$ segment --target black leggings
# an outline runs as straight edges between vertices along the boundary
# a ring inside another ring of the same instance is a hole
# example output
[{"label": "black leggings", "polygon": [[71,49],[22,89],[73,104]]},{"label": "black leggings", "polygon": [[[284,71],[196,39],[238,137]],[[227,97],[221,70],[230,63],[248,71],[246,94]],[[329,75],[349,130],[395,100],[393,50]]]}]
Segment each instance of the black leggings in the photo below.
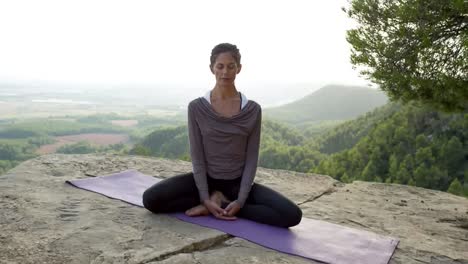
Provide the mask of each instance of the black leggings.
[{"label": "black leggings", "polygon": [[[267,187],[255,182],[244,205],[238,213],[237,216],[258,222],[271,225],[283,227],[289,227],[297,225],[301,221],[302,215],[301,209],[291,201],[279,193]],[[143,203],[146,208],[154,213],[164,213],[185,211],[200,204],[199,194],[193,177],[193,173],[187,173],[165,179],[155,184],[144,192],[143,197]],[[240,186],[240,178],[232,180],[219,180],[208,177],[208,186],[211,193],[216,190],[221,192],[231,201],[236,200]]]}]

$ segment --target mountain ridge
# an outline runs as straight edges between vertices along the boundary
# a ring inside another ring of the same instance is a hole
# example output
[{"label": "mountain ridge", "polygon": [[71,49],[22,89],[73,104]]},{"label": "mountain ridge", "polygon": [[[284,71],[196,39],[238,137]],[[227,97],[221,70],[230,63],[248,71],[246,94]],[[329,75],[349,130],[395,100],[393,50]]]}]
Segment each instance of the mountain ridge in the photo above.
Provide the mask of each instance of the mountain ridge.
[{"label": "mountain ridge", "polygon": [[300,99],[282,106],[270,108],[266,108],[264,111],[265,116],[278,121],[299,124],[309,122],[336,120],[348,120],[354,118],[388,102],[387,96],[379,90],[371,88],[360,86],[332,85],[327,85]]}]

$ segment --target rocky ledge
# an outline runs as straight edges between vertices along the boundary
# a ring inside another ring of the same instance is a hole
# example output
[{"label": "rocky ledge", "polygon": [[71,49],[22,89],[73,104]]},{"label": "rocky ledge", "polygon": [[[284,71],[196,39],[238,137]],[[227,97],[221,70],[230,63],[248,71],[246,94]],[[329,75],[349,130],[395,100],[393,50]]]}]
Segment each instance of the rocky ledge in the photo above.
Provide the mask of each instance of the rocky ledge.
[{"label": "rocky ledge", "polygon": [[[142,208],[134,206],[93,193],[74,188],[65,183],[66,180],[113,173],[129,169],[136,169],[146,174],[162,177],[166,177],[190,171],[190,163],[181,161],[131,156],[101,155],[47,155],[24,162],[0,177],[0,263],[253,263],[317,263],[306,259],[276,252],[217,231],[182,222],[165,215],[155,215]],[[400,243],[390,263],[394,264],[429,263],[445,264],[458,263],[468,264],[468,199],[442,192],[400,185],[363,182],[348,184],[340,183],[328,176],[259,168],[256,180],[285,194],[302,207],[305,216],[399,238]]]}]

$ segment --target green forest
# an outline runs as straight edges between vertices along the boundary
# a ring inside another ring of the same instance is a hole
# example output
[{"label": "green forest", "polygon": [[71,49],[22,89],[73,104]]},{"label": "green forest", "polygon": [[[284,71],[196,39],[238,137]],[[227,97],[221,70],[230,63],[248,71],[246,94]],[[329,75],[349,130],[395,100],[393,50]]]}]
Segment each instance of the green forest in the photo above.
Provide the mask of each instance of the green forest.
[{"label": "green forest", "polygon": [[[265,120],[262,125],[262,134],[259,163],[262,167],[326,174],[344,182],[351,182],[355,180],[405,184],[445,191],[449,190],[454,193],[468,195],[468,112],[450,114],[411,104],[403,106],[399,104],[390,103],[351,121],[347,121],[312,138],[305,136],[301,130],[270,120]],[[186,125],[174,128],[167,128],[154,131],[132,149],[130,153],[178,159],[189,160],[187,130]]]},{"label": "green forest", "polygon": [[[341,125],[342,130],[350,125],[349,133],[331,133],[328,139],[323,140],[318,146],[321,150],[340,149],[339,145],[354,144],[351,148],[332,153],[320,161],[319,165],[313,168],[314,172],[331,175],[344,182],[350,182],[358,180],[405,184],[445,191],[455,187],[461,183],[465,184],[465,192],[467,196],[468,172],[468,164],[467,160],[468,152],[467,142],[468,134],[468,113],[446,114],[412,105],[408,105],[382,119],[366,132],[352,129],[352,123]],[[352,143],[358,133],[362,133],[357,143]]]}]

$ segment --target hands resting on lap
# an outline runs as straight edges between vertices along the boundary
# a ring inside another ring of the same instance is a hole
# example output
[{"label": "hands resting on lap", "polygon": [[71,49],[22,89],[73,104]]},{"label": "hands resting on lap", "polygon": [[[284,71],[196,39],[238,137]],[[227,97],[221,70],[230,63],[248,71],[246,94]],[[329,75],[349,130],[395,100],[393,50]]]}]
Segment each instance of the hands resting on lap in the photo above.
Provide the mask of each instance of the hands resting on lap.
[{"label": "hands resting on lap", "polygon": [[[211,195],[210,199],[205,200],[203,203],[190,209],[185,212],[187,216],[192,216],[209,215],[210,213],[214,216],[219,219],[226,220],[235,220],[238,218],[235,216],[241,208],[237,201],[228,201],[220,191],[216,191]],[[221,202],[230,202],[225,209],[221,208]]]}]

